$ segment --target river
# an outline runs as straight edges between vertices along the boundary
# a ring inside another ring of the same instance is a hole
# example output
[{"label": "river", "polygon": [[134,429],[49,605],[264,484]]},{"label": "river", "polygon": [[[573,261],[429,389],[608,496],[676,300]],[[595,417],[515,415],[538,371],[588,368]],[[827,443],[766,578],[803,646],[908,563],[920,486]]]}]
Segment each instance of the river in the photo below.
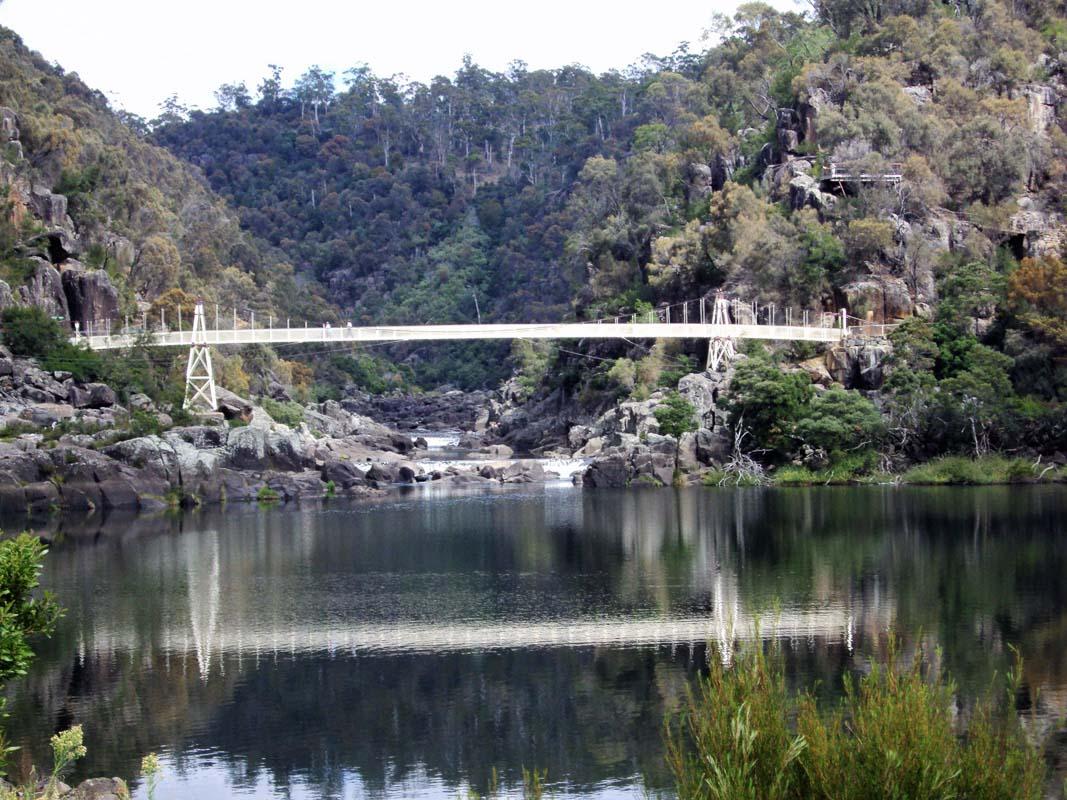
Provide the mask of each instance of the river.
[{"label": "river", "polygon": [[7,730],[21,748],[15,764],[44,763],[48,736],[73,723],[83,723],[89,752],[75,776],[136,776],[142,754],[159,751],[165,770],[156,798],[311,797],[454,798],[469,786],[484,792],[493,768],[514,791],[523,766],[545,769],[556,797],[632,798],[670,790],[662,762],[661,723],[719,643],[758,634],[781,642],[792,682],[820,684],[828,696],[845,671],[861,671],[892,625],[906,640],[938,645],[964,699],[984,690],[1016,644],[1026,658],[1027,682],[1018,703],[1038,727],[1067,713],[1067,491],[1060,487],[583,490],[560,484],[444,492],[425,485],[372,502],[332,502],[306,507],[231,506],[169,516],[51,521],[43,526],[55,540],[42,579],[68,610],[54,638],[41,646],[31,674],[9,688]]}]

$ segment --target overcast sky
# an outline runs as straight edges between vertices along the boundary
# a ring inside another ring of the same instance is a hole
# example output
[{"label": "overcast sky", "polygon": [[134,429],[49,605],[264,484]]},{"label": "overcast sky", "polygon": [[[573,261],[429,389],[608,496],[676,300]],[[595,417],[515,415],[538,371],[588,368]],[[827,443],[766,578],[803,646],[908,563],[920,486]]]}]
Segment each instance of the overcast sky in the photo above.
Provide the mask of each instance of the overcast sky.
[{"label": "overcast sky", "polygon": [[[103,91],[115,105],[153,119],[161,100],[174,93],[189,106],[214,107],[213,91],[222,82],[245,81],[252,92],[272,62],[283,66],[286,85],[313,63],[341,74],[347,68],[365,62],[379,75],[403,74],[423,82],[437,74],[452,74],[466,52],[487,69],[504,70],[511,61],[521,58],[534,68],[579,63],[599,72],[635,63],[643,53],[668,54],[683,40],[697,48],[714,12],[732,13],[738,0],[668,0],[661,2],[622,0],[538,0],[516,3],[482,0],[381,0],[377,2],[313,0],[283,3],[267,0],[185,0],[179,3],[156,0],[5,0],[0,7],[0,23],[15,30],[31,48],[70,71],[76,71],[90,87]],[[797,8],[793,0],[773,0],[779,8]]]}]

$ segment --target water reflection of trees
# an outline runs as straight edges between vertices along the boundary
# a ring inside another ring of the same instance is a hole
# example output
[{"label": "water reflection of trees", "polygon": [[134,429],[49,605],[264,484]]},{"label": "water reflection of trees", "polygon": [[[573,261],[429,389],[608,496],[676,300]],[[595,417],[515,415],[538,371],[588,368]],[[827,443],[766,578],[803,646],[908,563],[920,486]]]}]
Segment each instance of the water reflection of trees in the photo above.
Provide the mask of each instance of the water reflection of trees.
[{"label": "water reflection of trees", "polygon": [[[833,686],[842,671],[861,667],[863,654],[877,650],[886,607],[906,634],[921,630],[944,648],[946,665],[971,693],[1005,662],[1004,643],[1020,643],[1045,704],[1063,714],[1067,617],[1062,577],[1067,556],[1058,520],[1067,504],[1057,490],[872,490],[575,492],[387,504],[348,512],[229,510],[153,522],[141,519],[124,534],[96,540],[93,529],[59,528],[47,577],[71,611],[57,639],[45,647],[38,668],[13,699],[13,725],[34,752],[53,730],[72,721],[84,722],[92,745],[85,772],[133,775],[140,753],[162,746],[177,753],[193,747],[221,753],[236,777],[266,770],[283,784],[295,775],[327,788],[355,768],[371,788],[386,786],[424,770],[451,783],[487,775],[489,768],[538,764],[581,785],[643,772],[661,781],[659,723],[706,655],[704,645],[629,649],[599,647],[358,656],[312,652],[256,658],[233,649],[234,633],[271,625],[312,626],[344,620],[487,620],[508,623],[591,615],[672,615],[706,612],[727,601],[751,614],[838,606],[855,612],[851,652],[842,636],[805,636],[786,644],[793,681]],[[189,645],[180,653],[173,647],[173,630],[187,630]]]}]

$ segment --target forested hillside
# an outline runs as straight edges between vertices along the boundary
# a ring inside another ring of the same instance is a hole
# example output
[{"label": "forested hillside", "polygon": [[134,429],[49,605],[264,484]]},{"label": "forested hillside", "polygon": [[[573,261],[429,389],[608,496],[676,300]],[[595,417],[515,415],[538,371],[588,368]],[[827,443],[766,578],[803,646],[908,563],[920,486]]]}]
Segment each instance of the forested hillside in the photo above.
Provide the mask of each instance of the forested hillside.
[{"label": "forested hillside", "polygon": [[[170,290],[182,289],[161,301],[172,309],[184,299],[188,311],[195,294],[223,304],[266,312],[273,308],[296,314],[315,308],[315,317],[323,314],[309,291],[296,289],[295,275],[282,256],[240,229],[238,216],[211,191],[198,171],[144,138],[145,126],[130,115],[112,110],[101,93],[27,49],[14,32],[0,28],[0,103],[3,119],[1,178],[7,189],[0,238],[0,306],[16,301],[30,302],[71,321],[139,319]],[[85,291],[62,290],[79,282]]]}]

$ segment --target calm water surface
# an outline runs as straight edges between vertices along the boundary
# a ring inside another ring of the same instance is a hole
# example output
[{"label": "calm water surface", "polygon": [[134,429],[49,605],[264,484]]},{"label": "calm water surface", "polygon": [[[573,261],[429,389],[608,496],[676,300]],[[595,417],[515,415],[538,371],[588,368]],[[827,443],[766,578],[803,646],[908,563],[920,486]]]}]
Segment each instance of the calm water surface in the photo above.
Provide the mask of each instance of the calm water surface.
[{"label": "calm water surface", "polygon": [[56,540],[43,579],[69,611],[27,678],[10,689],[8,730],[23,747],[18,759],[43,763],[49,735],[74,723],[84,724],[89,751],[78,775],[136,776],[142,754],[158,751],[166,771],[156,797],[453,797],[468,786],[483,790],[493,767],[514,790],[522,766],[545,768],[557,797],[630,798],[670,788],[662,766],[661,721],[715,651],[707,645],[753,634],[781,640],[792,681],[821,681],[828,696],[844,672],[862,670],[870,657],[883,652],[886,628],[940,647],[965,703],[1008,663],[1008,643],[1022,648],[1029,678],[1019,705],[1032,711],[1037,725],[1067,714],[1067,491],[1060,488],[584,491],[551,486],[445,495],[423,489],[384,501],[297,509],[238,507],[167,517],[52,522],[44,526]]}]

